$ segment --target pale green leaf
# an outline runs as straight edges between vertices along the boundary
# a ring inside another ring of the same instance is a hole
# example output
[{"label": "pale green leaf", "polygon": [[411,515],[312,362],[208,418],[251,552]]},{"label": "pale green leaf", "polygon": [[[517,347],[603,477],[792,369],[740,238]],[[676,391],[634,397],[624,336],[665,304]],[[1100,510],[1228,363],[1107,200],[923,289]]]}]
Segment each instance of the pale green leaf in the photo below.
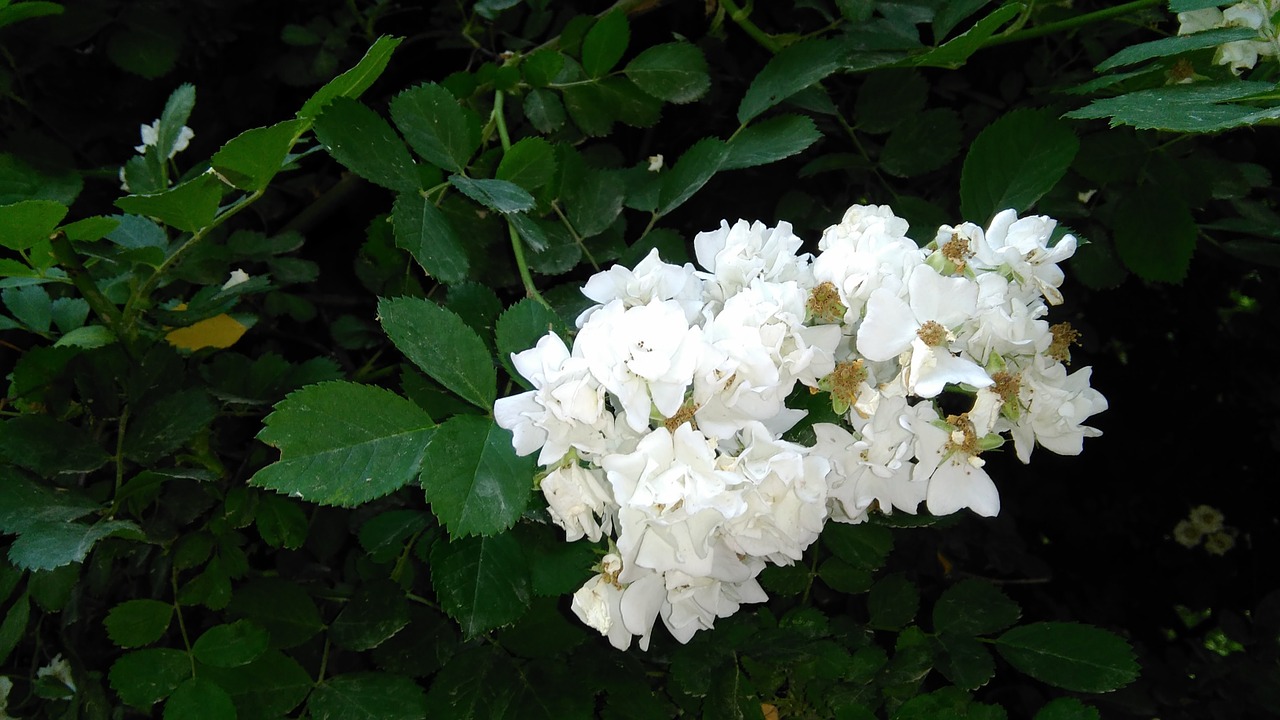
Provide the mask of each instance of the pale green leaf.
[{"label": "pale green leaf", "polygon": [[378,314],[383,327],[394,344],[421,370],[464,399],[485,410],[491,409],[496,396],[496,373],[489,351],[481,339],[456,314],[426,299],[405,297],[379,300]]},{"label": "pale green leaf", "polygon": [[821,135],[812,119],[799,115],[779,115],[749,126],[734,136],[727,144],[729,153],[720,169],[725,170],[753,167],[770,163],[801,153],[820,139]]},{"label": "pale green leaf", "polygon": [[399,193],[393,207],[392,218],[396,245],[410,253],[427,274],[447,284],[459,283],[466,279],[470,263],[461,239],[446,216],[428,199],[420,192]]},{"label": "pale green leaf", "polygon": [[280,170],[288,154],[308,124],[302,120],[291,120],[264,127],[247,130],[226,143],[215,153],[210,162],[212,166],[220,175],[237,188],[250,191],[256,191],[265,188]]},{"label": "pale green leaf", "polygon": [[317,139],[335,159],[353,172],[382,187],[403,192],[417,192],[421,184],[417,168],[405,144],[386,121],[374,111],[357,101],[338,97],[326,106],[323,113],[315,120],[314,129]]},{"label": "pale green leaf", "polygon": [[154,218],[165,224],[182,231],[194,232],[208,226],[213,220],[217,212],[225,185],[212,173],[203,173],[198,176],[163,192],[147,195],[129,195],[116,200],[115,205],[128,213]]},{"label": "pale green leaf", "polygon": [[510,432],[497,426],[491,419],[472,415],[458,415],[440,425],[427,449],[420,481],[435,514],[453,537],[472,535],[491,535],[510,528],[521,515],[530,497],[536,465],[532,456],[518,457],[512,447]]},{"label": "pale green leaf", "polygon": [[357,98],[380,76],[385,69],[395,48],[402,42],[403,38],[381,36],[373,44],[356,66],[338,76],[322,87],[306,101],[297,114],[298,118],[306,120],[314,119],[330,101],[338,97]]},{"label": "pale green leaf", "polygon": [[415,152],[430,163],[451,172],[464,172],[472,156],[480,145],[481,122],[475,112],[460,105],[452,93],[446,88],[434,83],[426,83],[401,92],[390,102],[390,114],[396,126],[404,135]]},{"label": "pale green leaf", "polygon": [[68,212],[68,207],[52,200],[34,199],[0,206],[0,245],[15,251],[27,250],[39,242],[48,240],[52,233]]},{"label": "pale green leaf", "polygon": [[182,128],[185,126],[194,107],[196,96],[194,85],[184,82],[170,94],[158,122],[155,145],[146,149],[147,154],[153,153],[162,160],[171,157],[180,141]]},{"label": "pale green leaf", "polygon": [[688,42],[672,42],[653,46],[646,49],[628,63],[623,71],[630,80],[645,93],[665,101],[678,104],[688,103],[703,97],[710,85],[706,61],[700,49]]}]

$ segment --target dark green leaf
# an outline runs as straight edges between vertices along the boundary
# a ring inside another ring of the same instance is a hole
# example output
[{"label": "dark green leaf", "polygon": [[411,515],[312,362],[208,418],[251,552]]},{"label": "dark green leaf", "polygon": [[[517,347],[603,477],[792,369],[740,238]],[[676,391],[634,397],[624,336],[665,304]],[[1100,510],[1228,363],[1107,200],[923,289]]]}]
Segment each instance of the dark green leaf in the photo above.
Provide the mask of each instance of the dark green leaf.
[{"label": "dark green leaf", "polygon": [[1053,700],[1046,704],[1038,711],[1032,720],[1100,720],[1100,713],[1094,708],[1086,705],[1077,699],[1064,697]]},{"label": "dark green leaf", "polygon": [[998,8],[980,20],[970,29],[940,46],[910,59],[911,64],[919,66],[955,69],[961,67],[970,56],[983,47],[984,43],[1006,23],[1022,12],[1024,5],[1010,2]]},{"label": "dark green leaf", "polygon": [[357,101],[338,97],[332,101],[315,121],[314,130],[318,140],[335,159],[353,172],[382,187],[403,192],[418,192],[420,184],[418,170],[404,143],[387,122],[374,111]]},{"label": "dark green leaf", "polygon": [[247,130],[225,144],[215,153],[210,162],[213,168],[235,187],[245,190],[254,191],[263,189],[280,170],[288,153],[307,126],[304,120],[291,120],[264,127]]},{"label": "dark green leaf", "polygon": [[31,470],[42,476],[52,477],[61,473],[84,473],[93,471],[106,463],[110,458],[90,435],[79,428],[44,415],[19,415],[0,424],[0,455],[17,465]]},{"label": "dark green leaf", "polygon": [[1139,129],[1156,129],[1194,133],[1205,133],[1246,126],[1280,117],[1280,108],[1228,103],[1274,90],[1269,83],[1236,80],[1223,83],[1196,83],[1188,85],[1176,85],[1132,92],[1118,97],[1095,100],[1089,106],[1067,113],[1063,117],[1078,119],[1109,118],[1111,126],[1130,125]]},{"label": "dark green leaf", "polygon": [[51,312],[53,323],[61,333],[68,333],[83,326],[88,317],[90,308],[87,302],[81,298],[62,297],[55,300],[51,303]]},{"label": "dark green leaf", "polygon": [[358,535],[361,546],[376,562],[388,562],[399,556],[407,542],[427,527],[430,522],[430,515],[420,510],[401,509],[384,512],[371,518],[361,526]]},{"label": "dark green leaf", "polygon": [[1027,210],[1043,195],[1055,186],[1069,167],[1079,147],[1079,141],[1068,126],[1048,113],[1036,110],[1015,110],[996,121],[981,132],[971,145],[963,166],[960,191],[962,212],[965,218],[983,225],[997,212],[1010,208],[1020,212]]},{"label": "dark green leaf", "polygon": [[165,704],[163,715],[164,720],[236,720],[237,712],[231,696],[221,687],[213,681],[202,677],[192,677],[185,681],[175,689]]},{"label": "dark green leaf", "polygon": [[513,699],[520,681],[519,674],[508,654],[487,645],[481,645],[455,656],[434,679],[427,695],[427,703],[441,720],[468,720],[472,718],[507,718],[519,708],[513,705]]},{"label": "dark green leaf", "polygon": [[846,51],[837,41],[825,39],[811,38],[796,43],[787,47],[772,58],[752,81],[737,111],[737,118],[740,123],[745,124],[766,110],[816,82],[820,81],[840,68]]},{"label": "dark green leaf", "polygon": [[1197,241],[1197,230],[1194,218],[1184,200],[1177,194],[1167,189],[1148,184],[1133,189],[1123,195],[1117,204],[1113,225],[1115,250],[1129,270],[1146,280],[1161,282],[1179,282],[1186,276]]},{"label": "dark green leaf", "polygon": [[549,134],[563,127],[566,117],[564,105],[557,94],[544,88],[538,88],[529,92],[525,99],[523,107],[525,114],[538,131]]},{"label": "dark green leaf", "polygon": [[379,300],[378,314],[384,329],[392,341],[415,364],[434,379],[466,400],[487,411],[492,407],[496,394],[496,374],[491,355],[481,339],[455,314],[425,299],[405,297]]},{"label": "dark green leaf", "polygon": [[600,558],[592,544],[584,542],[564,542],[565,532],[556,526],[526,523],[517,526],[514,532],[529,558],[533,594],[537,596],[557,596],[570,594],[584,584],[593,573],[591,568]]},{"label": "dark green leaf", "polygon": [[135,648],[150,644],[160,639],[169,627],[174,609],[172,604],[149,599],[137,599],[124,602],[114,607],[107,615],[104,622],[108,635],[113,642],[124,648]]},{"label": "dark green leaf", "polygon": [[838,557],[832,557],[823,561],[818,570],[818,577],[835,591],[847,594],[859,594],[868,591],[872,586],[872,575],[871,570],[865,567],[852,565]]},{"label": "dark green leaf", "polygon": [[145,710],[174,691],[180,684],[191,676],[191,664],[185,652],[169,648],[156,648],[136,651],[120,657],[112,666],[109,673],[110,685],[124,703]]},{"label": "dark green leaf", "polygon": [[1090,625],[1062,622],[1041,622],[1014,628],[996,639],[996,646],[1002,656],[1017,669],[1043,682],[1072,691],[1099,693],[1112,691],[1130,683],[1138,676],[1139,670],[1130,645],[1117,635]]},{"label": "dark green leaf", "polygon": [[472,535],[492,535],[511,527],[520,516],[528,502],[536,465],[532,456],[521,458],[513,451],[510,432],[499,427],[490,419],[472,415],[460,415],[446,421],[436,430],[424,456],[424,469],[420,482],[435,514],[453,537]]},{"label": "dark green leaf", "polygon": [[1168,5],[1170,12],[1174,13],[1178,13],[1191,11],[1230,4],[1230,0],[1169,0]]},{"label": "dark green leaf", "polygon": [[882,578],[872,586],[868,599],[868,607],[871,625],[876,628],[895,629],[902,628],[913,621],[919,606],[919,591],[913,583],[901,574],[893,574]]},{"label": "dark green leaf", "polygon": [[136,538],[142,538],[141,530],[133,522],[121,520],[103,520],[91,525],[77,523],[41,522],[28,525],[9,548],[9,559],[16,566],[31,570],[47,570],[84,560],[92,548],[99,540],[116,535],[126,535]]},{"label": "dark green leaf", "polygon": [[942,593],[934,607],[933,614],[935,632],[959,635],[982,635],[997,632],[1009,627],[1016,622],[1021,613],[1021,608],[994,585],[978,579],[966,579],[955,584]]},{"label": "dark green leaf", "polygon": [[582,68],[591,78],[598,78],[611,71],[625,53],[630,37],[629,23],[624,12],[615,10],[606,14],[595,23],[584,37],[582,47]]},{"label": "dark green leaf", "polygon": [[697,47],[688,42],[674,42],[648,47],[628,63],[623,71],[632,82],[643,91],[664,101],[679,104],[695,101],[706,93],[710,85],[705,57]]},{"label": "dark green leaf", "polygon": [[169,97],[158,121],[155,146],[147,149],[147,154],[154,153],[162,160],[172,156],[181,138],[181,131],[186,124],[195,104],[196,95],[194,86],[189,83],[183,83]]},{"label": "dark green leaf", "polygon": [[937,639],[942,652],[935,663],[939,671],[956,686],[968,690],[974,690],[981,687],[991,680],[995,673],[995,663],[990,653],[979,640],[967,635],[949,635],[944,633]]},{"label": "dark green leaf", "polygon": [[503,180],[491,179],[471,179],[457,174],[449,177],[449,183],[465,195],[488,208],[505,214],[531,210],[536,204],[532,195],[518,185]]},{"label": "dark green leaf", "polygon": [[798,115],[780,115],[749,126],[740,132],[727,143],[729,154],[720,169],[725,170],[753,167],[778,161],[802,152],[822,137],[811,118]]},{"label": "dark green leaf", "polygon": [[30,618],[30,603],[27,593],[23,593],[9,608],[0,624],[0,665],[6,663],[13,650],[27,634],[27,628]]},{"label": "dark green leaf", "polygon": [[960,151],[962,132],[960,117],[951,109],[936,108],[908,116],[892,131],[885,144],[880,157],[881,167],[888,173],[901,177],[914,177],[947,166]]},{"label": "dark green leaf", "polygon": [[533,52],[523,59],[520,66],[526,82],[534,88],[543,88],[552,82],[564,66],[565,56],[557,50],[550,48],[544,48]]},{"label": "dark green leaf", "polygon": [[314,685],[314,681],[295,660],[275,650],[270,650],[251,663],[233,668],[220,668],[202,665],[199,669],[200,677],[212,680],[231,696],[239,718],[270,718],[281,717],[290,712],[303,700]]},{"label": "dark green leaf", "polygon": [[538,221],[523,214],[517,214],[507,215],[507,220],[516,231],[519,237],[536,253],[540,254],[549,249],[551,245],[551,241],[544,229],[544,225]]},{"label": "dark green leaf", "polygon": [[665,174],[659,196],[659,204],[656,212],[660,215],[665,215],[681,205],[706,184],[728,159],[730,151],[724,142],[715,138],[704,138],[696,143],[683,154],[669,172]]},{"label": "dark green leaf", "polygon": [[584,135],[595,137],[603,137],[611,132],[613,124],[619,117],[619,109],[610,102],[600,82],[575,84],[561,89],[565,110]]},{"label": "dark green leaf", "polygon": [[330,101],[339,97],[356,99],[379,77],[386,67],[393,52],[403,39],[387,36],[380,36],[373,44],[356,66],[338,76],[322,87],[306,101],[297,114],[298,118],[307,120],[316,118]]},{"label": "dark green leaf", "polygon": [[74,596],[81,580],[81,566],[76,563],[51,570],[33,572],[28,574],[28,590],[31,600],[41,609],[50,613],[62,612]]},{"label": "dark green leaf", "polygon": [[328,382],[306,387],[287,396],[267,418],[258,439],[281,450],[281,460],[258,471],[249,483],[325,505],[353,506],[387,494],[410,482],[419,469],[421,457],[433,426],[431,419],[413,403],[383,388],[346,382]]},{"label": "dark green leaf", "polygon": [[169,242],[164,230],[150,219],[136,215],[122,215],[113,217],[119,221],[118,226],[105,236],[108,240],[126,249],[157,248],[167,252]]},{"label": "dark green leaf", "polygon": [[545,139],[538,137],[529,137],[514,143],[503,155],[495,174],[497,179],[513,183],[528,191],[532,191],[548,183],[554,178],[557,166],[554,149]]},{"label": "dark green leaf", "polygon": [[0,235],[0,245],[15,251],[27,250],[39,242],[48,240],[53,231],[67,214],[68,208],[63,204],[49,200],[25,200],[12,204],[0,206],[0,225],[4,230]]},{"label": "dark green leaf", "polygon": [[296,646],[315,636],[324,626],[314,601],[300,586],[293,582],[277,578],[265,578],[255,580],[237,588],[228,608],[233,615],[248,618],[267,630],[270,635],[270,647],[274,649],[284,649]]},{"label": "dark green leaf", "polygon": [[68,523],[100,509],[99,504],[78,492],[57,488],[45,483],[29,480],[12,467],[0,464],[0,480],[6,490],[0,494],[0,533],[21,533],[32,525],[44,522],[55,523]]},{"label": "dark green leaf", "polygon": [[403,91],[392,100],[390,106],[391,117],[416,153],[429,162],[447,171],[462,173],[480,144],[481,122],[475,112],[462,106],[448,89],[434,83],[426,83]]},{"label": "dark green leaf", "polygon": [[935,42],[944,39],[955,26],[978,10],[990,3],[992,0],[951,0],[940,8],[934,18],[932,23]]},{"label": "dark green leaf", "polygon": [[472,638],[484,632],[514,622],[524,613],[530,602],[530,579],[528,563],[515,537],[509,533],[486,537],[467,537],[436,543],[430,558],[432,583],[442,607],[458,623],[467,638]]},{"label": "dark green leaf", "polygon": [[65,8],[59,3],[40,0],[28,0],[11,5],[5,2],[5,6],[0,6],[0,28],[22,21],[38,17],[53,15],[61,15]]},{"label": "dark green leaf", "polygon": [[225,185],[212,173],[204,173],[194,178],[163,192],[147,195],[131,195],[120,198],[115,202],[116,206],[132,214],[151,217],[178,230],[194,232],[208,226],[215,218]]},{"label": "dark green leaf", "polygon": [[893,546],[893,537],[891,531],[884,527],[867,523],[854,524],[838,523],[828,523],[822,533],[822,541],[834,555],[856,567],[872,570],[881,568]]},{"label": "dark green leaf", "polygon": [[1188,35],[1176,35],[1153,41],[1135,44],[1127,47],[1108,58],[1096,66],[1096,72],[1103,72],[1114,68],[1155,58],[1168,56],[1200,49],[1213,47],[1230,42],[1244,40],[1251,40],[1258,37],[1258,31],[1247,27],[1225,27],[1203,31]]},{"label": "dark green leaf", "polygon": [[309,522],[306,515],[298,504],[281,496],[273,494],[260,495],[254,518],[263,540],[268,545],[276,548],[299,549],[306,540]]},{"label": "dark green leaf", "polygon": [[869,74],[859,90],[855,104],[853,121],[855,128],[872,133],[886,133],[894,129],[902,120],[922,110],[925,105],[929,90],[929,84],[917,70],[895,69],[883,70]]},{"label": "dark green leaf", "polygon": [[180,448],[197,433],[208,428],[217,413],[217,407],[202,389],[190,388],[164,397],[137,410],[127,426],[122,446],[126,456],[144,465],[152,463]]},{"label": "dark green leaf", "polygon": [[335,619],[330,629],[330,635],[335,645],[349,650],[362,651],[375,648],[400,631],[410,622],[410,613],[403,591],[390,581],[368,583],[360,588]]},{"label": "dark green leaf", "polygon": [[16,319],[33,332],[48,333],[52,320],[52,301],[47,291],[40,285],[4,288],[2,296],[3,302]]},{"label": "dark green leaf", "polygon": [[192,651],[197,660],[212,667],[226,668],[244,666],[256,660],[267,651],[270,638],[268,631],[250,620],[239,620],[228,624],[216,625],[203,633],[192,646]]},{"label": "dark green leaf", "polygon": [[621,179],[614,172],[588,167],[576,151],[568,150],[561,159],[562,189],[561,196],[566,207],[566,213],[571,223],[581,237],[590,237],[601,233],[613,223],[622,210],[626,189]]},{"label": "dark green leaf", "polygon": [[523,299],[506,310],[498,319],[495,330],[497,348],[499,356],[513,377],[519,377],[511,364],[510,356],[533,347],[541,337],[551,332],[557,332],[563,327],[558,315],[545,306],[530,299]]},{"label": "dark green leaf", "polygon": [[446,217],[421,192],[409,192],[398,195],[393,208],[392,219],[394,227],[396,245],[408,251],[427,273],[445,283],[459,283],[466,278],[469,267],[468,257],[460,239]]},{"label": "dark green leaf", "polygon": [[415,682],[408,678],[387,673],[368,672],[342,675],[331,678],[316,688],[308,701],[309,716],[315,720],[418,720],[428,716],[428,707],[425,694]]},{"label": "dark green leaf", "polygon": [[121,217],[91,216],[62,226],[61,230],[66,234],[67,238],[73,241],[92,241],[100,239],[115,231],[121,224]]}]

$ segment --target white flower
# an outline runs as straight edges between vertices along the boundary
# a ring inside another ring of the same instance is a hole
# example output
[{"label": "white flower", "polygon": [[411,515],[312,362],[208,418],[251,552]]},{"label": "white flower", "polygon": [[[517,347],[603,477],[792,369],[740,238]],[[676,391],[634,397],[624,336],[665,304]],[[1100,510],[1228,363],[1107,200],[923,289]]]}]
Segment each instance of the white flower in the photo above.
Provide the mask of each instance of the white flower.
[{"label": "white flower", "polygon": [[633,636],[623,620],[622,601],[625,589],[616,581],[621,569],[621,558],[611,552],[602,558],[600,566],[601,572],[586,582],[572,597],[571,609],[582,622],[607,637],[612,645],[620,650],[627,650]]},{"label": "white flower", "polygon": [[628,308],[622,300],[614,300],[591,315],[580,330],[575,342],[574,353],[584,359],[593,377],[618,400],[627,422],[634,431],[642,432],[649,426],[651,413],[654,409],[664,417],[672,417],[679,411],[704,349],[701,328],[689,325],[683,310],[678,302],[653,300],[646,304]]},{"label": "white flower", "polygon": [[[140,132],[142,144],[134,148],[137,153],[141,154],[146,152],[149,147],[155,147],[158,142],[158,135],[160,120],[156,119],[151,125],[140,125]],[[172,159],[177,153],[186,149],[194,135],[193,129],[183,125],[166,159]]]},{"label": "white flower", "polygon": [[1180,24],[1177,35],[1187,35],[1222,26],[1224,21],[1223,12],[1215,7],[1178,13],[1177,18]]},{"label": "white flower", "polygon": [[688,324],[695,324],[701,317],[704,303],[702,281],[698,278],[692,265],[677,266],[663,262],[657,250],[653,249],[633,270],[617,265],[590,277],[582,289],[582,293],[599,304],[582,312],[575,322],[580,329],[600,306],[619,300],[628,308],[647,304],[655,300],[674,300],[681,306]]},{"label": "white flower", "polygon": [[920,503],[925,500],[926,484],[912,481],[912,457],[915,447],[915,436],[910,427],[906,397],[883,397],[874,415],[865,420],[854,414],[850,414],[858,429],[857,437],[838,425],[822,423],[812,426],[818,441],[813,451],[831,459],[832,471],[828,478],[832,518],[846,522],[861,522],[874,502],[883,513],[890,514],[897,509],[914,515]]},{"label": "white flower", "polygon": [[1077,246],[1076,238],[1070,234],[1065,235],[1050,248],[1049,244],[1057,222],[1045,216],[1031,216],[1019,219],[1015,211],[1009,209],[999,212],[992,220],[977,250],[978,257],[990,268],[1007,270],[1016,282],[1029,293],[1042,294],[1049,304],[1058,305],[1064,301],[1058,289],[1063,280],[1063,274],[1057,264],[1073,256]]},{"label": "white flower", "polygon": [[656,154],[648,157],[647,162],[648,162],[647,171],[652,172],[657,172],[661,170],[664,164],[664,158],[662,154]]},{"label": "white flower", "polygon": [[585,536],[592,542],[598,542],[603,534],[608,535],[612,530],[614,517],[617,507],[601,471],[596,468],[583,468],[575,462],[552,470],[540,483],[540,487],[547,501],[549,513],[553,521],[566,532],[565,542],[573,542]]},{"label": "white flower", "polygon": [[727,582],[706,577],[691,576],[681,572],[671,572],[665,578],[667,600],[661,612],[664,624],[673,637],[682,643],[687,643],[697,631],[712,628],[715,619],[730,616],[738,610],[741,604],[763,602],[768,598],[753,576],[740,582]]},{"label": "white flower", "polygon": [[979,456],[978,438],[967,418],[961,416],[958,425],[950,425],[950,430],[940,428],[935,424],[941,419],[930,405],[923,403],[912,408],[912,428],[917,438],[916,449],[917,463],[913,471],[913,481],[927,482],[926,505],[932,515],[942,516],[967,508],[982,516],[993,517],[999,513],[1000,499],[996,486],[983,468],[984,462]]},{"label": "white flower", "polygon": [[1021,374],[1019,400],[1023,410],[1018,419],[1010,428],[1019,460],[1028,464],[1034,446],[1038,444],[1055,453],[1063,455],[1078,455],[1082,450],[1084,437],[1098,437],[1102,431],[1081,424],[1089,417],[1107,409],[1108,405],[1104,396],[1089,386],[1092,368],[1086,367],[1068,375],[1063,364],[1056,362],[1034,364]]},{"label": "white flower", "polygon": [[906,277],[914,267],[923,262],[924,251],[905,235],[908,226],[906,221],[895,216],[887,206],[854,206],[847,211],[841,223],[827,228],[819,244],[820,253],[813,261],[814,282],[830,282],[838,289],[842,303],[847,307],[844,321],[851,326],[856,325],[862,314],[863,307],[872,293],[879,289],[886,289],[895,295],[901,294]]},{"label": "white flower", "polygon": [[719,291],[715,299],[723,301],[749,286],[757,279],[769,282],[782,282],[803,280],[809,276],[809,255],[797,256],[803,241],[793,234],[790,223],[782,222],[772,229],[760,222],[748,223],[742,219],[731,226],[724,220],[717,231],[699,233],[694,240],[696,260],[711,274],[710,279],[718,285]]},{"label": "white flower", "polygon": [[249,281],[250,277],[246,272],[241,269],[236,269],[231,272],[228,280],[223,285],[221,288],[224,291],[246,282]]},{"label": "white flower", "polygon": [[78,689],[72,677],[72,671],[68,661],[59,654],[52,659],[48,665],[37,669],[36,674],[37,679],[41,678],[50,677],[60,682],[74,693]]},{"label": "white flower", "polygon": [[973,360],[953,355],[949,346],[955,339],[952,329],[973,317],[976,307],[978,286],[964,277],[946,278],[927,265],[920,265],[913,270],[908,280],[909,294],[905,301],[888,289],[882,288],[873,293],[867,303],[866,316],[857,332],[857,351],[871,361],[886,361],[907,353],[905,385],[908,392],[927,398],[936,396],[947,383],[962,383],[977,387],[989,386],[992,381]]}]

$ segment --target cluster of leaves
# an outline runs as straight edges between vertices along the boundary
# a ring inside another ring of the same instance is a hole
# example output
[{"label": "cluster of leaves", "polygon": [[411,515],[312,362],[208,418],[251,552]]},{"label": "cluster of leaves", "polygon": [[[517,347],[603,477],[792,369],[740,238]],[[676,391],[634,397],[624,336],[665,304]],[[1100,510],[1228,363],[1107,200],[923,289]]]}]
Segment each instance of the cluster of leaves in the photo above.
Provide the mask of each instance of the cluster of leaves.
[{"label": "cluster of leaves", "polygon": [[[196,86],[180,84],[161,110],[153,142],[117,169],[77,167],[78,147],[48,163],[13,146],[0,152],[0,334],[13,350],[0,427],[0,654],[9,712],[42,717],[111,717],[121,706],[163,717],[623,717],[982,717],[1093,718],[1099,713],[1073,694],[1112,692],[1139,673],[1130,646],[1114,632],[1057,618],[1020,620],[1020,605],[990,582],[937,577],[895,544],[960,531],[949,522],[831,524],[805,563],[761,576],[774,600],[682,645],[659,636],[650,653],[619,654],[569,615],[566,602],[605,548],[565,543],[540,506],[531,458],[518,458],[491,416],[494,400],[523,383],[508,360],[550,329],[569,337],[587,274],[658,249],[669,262],[687,261],[691,233],[763,208],[810,230],[832,223],[851,202],[888,202],[920,228],[966,219],[981,223],[1006,206],[1062,217],[1091,242],[1072,268],[1094,289],[1119,284],[1130,271],[1145,280],[1178,281],[1199,245],[1264,264],[1276,260],[1268,172],[1247,152],[1225,159],[1212,138],[1113,130],[1061,118],[1079,99],[1053,88],[1093,73],[1086,65],[1046,76],[1047,59],[1079,44],[1072,31],[1110,14],[976,1],[781,3],[751,8],[720,0],[709,15],[627,1],[601,12],[541,0],[486,0],[424,15],[419,36],[375,36],[398,12],[382,0],[320,7],[308,22],[284,21],[270,68],[299,86],[330,76],[357,36],[371,41],[363,60],[300,99],[292,118],[265,117],[184,169],[173,153],[194,117]],[[0,3],[0,22],[101,39],[117,66],[147,79],[181,68],[189,37],[174,6],[154,13],[103,0],[74,28],[53,2]],[[29,92],[41,65],[18,66],[8,52],[5,117],[28,138],[39,119]],[[1026,69],[994,98],[985,97],[983,57],[1017,50]],[[467,58],[428,82],[414,68],[453,51]],[[1121,28],[1083,51],[1102,56],[1122,43]],[[70,684],[43,670],[60,655],[71,665]],[[670,19],[684,34],[655,29]],[[359,250],[341,243],[362,231]]]}]

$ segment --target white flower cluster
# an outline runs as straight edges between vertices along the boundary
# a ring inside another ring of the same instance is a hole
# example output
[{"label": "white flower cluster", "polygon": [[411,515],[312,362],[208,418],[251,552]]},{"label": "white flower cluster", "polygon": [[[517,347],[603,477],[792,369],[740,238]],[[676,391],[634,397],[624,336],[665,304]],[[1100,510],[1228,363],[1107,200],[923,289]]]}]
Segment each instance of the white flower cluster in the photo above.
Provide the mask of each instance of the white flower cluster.
[{"label": "white flower cluster", "polygon": [[1178,13],[1179,26],[1178,35],[1186,35],[1211,29],[1234,27],[1248,28],[1257,31],[1257,38],[1230,42],[1219,46],[1215,54],[1215,62],[1220,65],[1229,65],[1232,72],[1239,76],[1245,69],[1253,68],[1260,57],[1275,57],[1280,54],[1280,24],[1277,20],[1277,15],[1280,11],[1280,0],[1245,0],[1224,9],[1213,7]]},{"label": "white flower cluster", "polygon": [[[1063,455],[1080,453],[1083,438],[1100,434],[1081,422],[1106,408],[1105,398],[1089,387],[1089,368],[1069,374],[1062,363],[1077,335],[1067,324],[1049,326],[1046,305],[1060,303],[1061,263],[1077,246],[1071,234],[1050,246],[1054,220],[1001,212],[986,229],[970,224],[943,227],[924,249],[906,236],[907,222],[882,206],[854,206],[822,236],[817,257],[799,252],[803,243],[785,221],[773,228],[741,221],[695,237],[695,257],[704,270],[664,263],[654,251],[633,269],[616,266],[589,279],[582,292],[597,303],[579,316],[572,349],[553,333],[511,360],[536,389],[497,401],[494,415],[522,456],[537,452],[550,516],[570,540],[610,541],[597,573],[573,597],[574,613],[623,650],[637,637],[645,650],[658,617],[681,643],[746,604],[767,599],[756,578],[767,563],[792,564],[817,539],[826,521],[862,522],[874,511],[915,513],[921,502],[937,516],[968,508],[986,517],[998,514],[1000,498],[979,457],[1011,433],[1018,457],[1026,463],[1036,444]],[[782,439],[806,414],[786,404],[791,393],[826,393],[844,424],[815,423],[813,447]],[[972,405],[961,415],[943,416],[934,400],[945,390]]]}]

